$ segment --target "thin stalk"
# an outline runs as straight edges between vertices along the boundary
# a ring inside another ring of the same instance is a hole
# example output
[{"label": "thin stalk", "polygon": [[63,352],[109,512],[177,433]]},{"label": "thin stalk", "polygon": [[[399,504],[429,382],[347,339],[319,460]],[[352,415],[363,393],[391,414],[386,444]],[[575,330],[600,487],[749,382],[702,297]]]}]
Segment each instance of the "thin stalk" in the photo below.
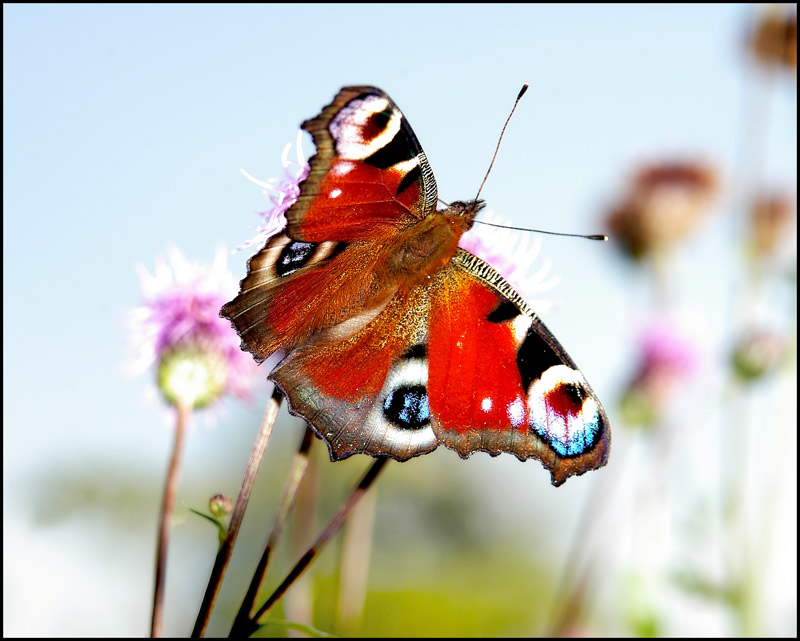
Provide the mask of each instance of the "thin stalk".
[{"label": "thin stalk", "polygon": [[297,490],[308,466],[309,460],[309,452],[313,437],[313,432],[308,426],[285,483],[269,536],[261,558],[252,579],[245,597],[236,616],[230,632],[230,636],[239,636],[242,632],[242,628],[249,622],[254,603],[264,579],[271,555],[282,533],[289,513],[297,496]]},{"label": "thin stalk", "polygon": [[355,632],[355,627],[362,617],[366,598],[377,501],[377,489],[366,496],[353,511],[344,527],[342,538],[337,610],[336,614],[337,628],[347,636]]},{"label": "thin stalk", "polygon": [[339,529],[353,508],[372,484],[388,460],[387,456],[376,459],[365,475],[328,524],[325,529],[292,569],[283,581],[262,606],[255,615],[242,630],[244,636],[250,636],[261,627],[258,622],[285,593],[288,589],[304,572],[323,548],[326,543]]},{"label": "thin stalk", "polygon": [[[725,537],[725,544],[721,546],[730,584],[738,586],[741,592],[735,608],[742,636],[758,636],[763,633],[764,595],[762,589],[765,563],[763,559],[764,540],[759,538],[756,523],[763,527],[768,519],[767,511],[756,510],[757,500],[763,496],[765,475],[752,465],[751,447],[761,440],[763,418],[754,419],[754,396],[732,379],[729,384],[731,401],[724,404],[727,417],[723,442],[728,449],[722,459],[720,484],[722,508],[720,527]],[[741,274],[737,266],[751,231],[750,215],[757,196],[764,192],[770,154],[770,135],[772,128],[772,103],[774,99],[777,77],[773,70],[767,70],[752,62],[744,81],[742,114],[739,128],[738,153],[733,184],[737,187],[733,195],[735,253],[731,252],[732,274]],[[757,261],[753,261],[749,275],[745,273],[736,280],[729,296],[729,316],[732,320],[733,334],[741,336],[750,328],[759,326],[759,310],[765,301],[765,275]],[[755,29],[763,6],[756,5],[751,11],[748,28]],[[781,469],[773,464],[770,469]]]},{"label": "thin stalk", "polygon": [[203,600],[192,633],[192,637],[202,637],[209,621],[232,551],[247,506],[257,473],[274,426],[283,397],[280,391],[275,387],[266,409],[259,433],[255,442],[246,470],[238,498],[233,510],[225,539],[219,548]]},{"label": "thin stalk", "polygon": [[609,474],[597,480],[591,490],[574,533],[566,558],[567,562],[557,590],[553,607],[554,612],[544,636],[561,637],[571,622],[575,621],[581,609],[586,591],[585,587],[592,574],[593,556],[584,561],[585,556],[591,553],[591,535],[594,529],[592,525],[602,516],[616,483],[616,476],[609,469]]},{"label": "thin stalk", "polygon": [[174,510],[179,478],[179,471],[185,433],[192,407],[178,402],[176,406],[176,426],[172,452],[165,483],[159,521],[159,537],[157,545],[155,581],[150,636],[154,638],[161,636],[163,620],[164,588],[166,577],[166,571],[167,553],[170,529],[170,520]]}]

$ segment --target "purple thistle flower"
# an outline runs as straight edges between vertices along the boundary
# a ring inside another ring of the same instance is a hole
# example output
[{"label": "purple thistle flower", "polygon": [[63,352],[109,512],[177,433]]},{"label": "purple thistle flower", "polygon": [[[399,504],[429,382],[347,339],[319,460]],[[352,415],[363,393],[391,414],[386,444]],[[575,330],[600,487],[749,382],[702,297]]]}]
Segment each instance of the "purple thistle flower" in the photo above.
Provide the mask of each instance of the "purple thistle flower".
[{"label": "purple thistle flower", "polygon": [[624,392],[620,404],[620,409],[629,424],[651,426],[656,423],[664,408],[668,406],[679,384],[689,380],[698,369],[700,357],[696,347],[682,335],[676,327],[663,319],[649,325],[640,335],[639,344],[640,354],[638,368]]},{"label": "purple thistle flower", "polygon": [[237,292],[238,284],[226,266],[226,250],[219,249],[211,266],[189,262],[178,248],[168,249],[169,264],[162,259],[157,259],[155,271],[152,275],[141,265],[137,266],[142,288],[143,305],[132,309],[129,316],[132,344],[138,355],[131,369],[138,373],[156,364],[159,389],[169,404],[185,403],[195,408],[207,406],[226,393],[246,400],[255,380],[256,366],[253,360],[239,348],[240,339],[227,320],[219,317],[219,309]]},{"label": "purple thistle flower", "polygon": [[300,193],[299,183],[308,178],[309,166],[304,157],[302,146],[302,129],[298,134],[296,142],[296,152],[297,160],[289,160],[289,153],[292,143],[286,145],[282,154],[283,175],[263,181],[254,177],[244,170],[240,170],[246,178],[263,188],[263,193],[272,205],[258,214],[263,220],[257,228],[257,234],[250,240],[236,247],[235,251],[239,251],[253,245],[263,245],[269,238],[283,230],[287,223],[285,213],[296,201]]},{"label": "purple thistle flower", "polygon": [[640,338],[641,359],[642,363],[641,368],[644,373],[657,369],[675,377],[687,377],[696,370],[698,360],[695,349],[668,324],[661,322],[657,322],[645,329]]}]

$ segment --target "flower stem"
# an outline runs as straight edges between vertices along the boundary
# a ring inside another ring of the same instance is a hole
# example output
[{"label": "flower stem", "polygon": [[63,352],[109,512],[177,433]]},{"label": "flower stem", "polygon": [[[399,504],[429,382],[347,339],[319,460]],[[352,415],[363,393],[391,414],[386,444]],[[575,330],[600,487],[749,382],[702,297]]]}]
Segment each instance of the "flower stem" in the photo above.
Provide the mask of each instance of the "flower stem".
[{"label": "flower stem", "polygon": [[297,453],[283,489],[279,504],[264,551],[252,579],[245,597],[238,611],[230,632],[230,636],[239,636],[242,632],[242,628],[249,623],[251,611],[267,570],[272,551],[275,547],[282,532],[288,515],[294,503],[297,494],[297,490],[308,466],[310,448],[313,438],[313,431],[307,426],[299,449]]},{"label": "flower stem", "polygon": [[262,606],[255,615],[242,630],[243,636],[250,636],[260,628],[258,621],[284,594],[288,589],[305,571],[319,553],[327,542],[339,529],[353,508],[372,484],[388,460],[387,456],[376,459],[365,475],[328,524],[325,529],[292,569],[283,581]]},{"label": "flower stem", "polygon": [[591,553],[589,536],[593,533],[593,525],[598,519],[613,492],[616,479],[609,469],[606,475],[596,480],[586,501],[572,539],[566,558],[566,566],[561,575],[560,583],[555,593],[553,612],[548,628],[543,636],[561,637],[570,625],[576,621],[583,607],[588,585],[593,573],[594,557],[585,558]]},{"label": "flower stem", "polygon": [[226,537],[218,551],[204,597],[192,633],[192,637],[202,637],[206,628],[228,564],[249,499],[253,485],[272,431],[283,397],[277,386],[273,392],[264,415],[259,433],[253,447],[237,501],[232,514]]},{"label": "flower stem", "polygon": [[353,511],[344,527],[342,537],[337,610],[336,617],[337,628],[347,636],[356,632],[356,627],[362,618],[366,599],[371,551],[373,541],[374,525],[377,501],[377,489],[368,494]]},{"label": "flower stem", "polygon": [[165,582],[167,553],[170,529],[170,522],[174,509],[179,477],[179,471],[185,433],[192,407],[178,402],[176,406],[176,423],[174,443],[164,488],[159,523],[159,536],[157,545],[155,582],[150,633],[151,638],[160,637],[162,632],[164,596],[164,586]]}]

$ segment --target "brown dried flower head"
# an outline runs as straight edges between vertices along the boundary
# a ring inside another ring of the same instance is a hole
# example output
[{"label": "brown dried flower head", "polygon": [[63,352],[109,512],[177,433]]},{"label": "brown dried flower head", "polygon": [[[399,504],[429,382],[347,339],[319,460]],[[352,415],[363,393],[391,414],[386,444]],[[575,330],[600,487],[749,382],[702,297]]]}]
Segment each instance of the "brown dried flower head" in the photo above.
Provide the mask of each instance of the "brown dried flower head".
[{"label": "brown dried flower head", "polygon": [[753,204],[750,214],[751,232],[750,240],[753,252],[757,258],[766,258],[775,254],[784,240],[791,234],[791,227],[796,215],[792,200],[786,194],[770,194],[758,197]]},{"label": "brown dried flower head", "polygon": [[786,67],[796,71],[797,45],[797,20],[796,11],[791,11],[788,5],[768,5],[761,9],[756,19],[756,23],[749,38],[749,47],[752,54],[757,60],[766,66],[774,68]]},{"label": "brown dried flower head", "polygon": [[620,204],[614,208],[608,216],[607,223],[614,239],[622,245],[627,254],[637,260],[668,249],[688,235],[709,208],[717,187],[716,172],[710,167],[700,162],[669,162],[656,165],[646,166],[637,172]]}]

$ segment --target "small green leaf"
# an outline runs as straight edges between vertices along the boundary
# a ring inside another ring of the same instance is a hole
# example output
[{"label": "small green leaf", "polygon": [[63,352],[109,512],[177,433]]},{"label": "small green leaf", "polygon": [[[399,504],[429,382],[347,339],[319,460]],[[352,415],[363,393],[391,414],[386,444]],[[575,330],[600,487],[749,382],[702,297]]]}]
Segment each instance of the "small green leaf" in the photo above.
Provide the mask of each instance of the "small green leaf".
[{"label": "small green leaf", "polygon": [[208,514],[199,511],[192,508],[184,503],[184,506],[191,512],[197,515],[206,519],[216,525],[218,529],[219,542],[222,543],[227,535],[226,525],[224,524],[216,518]]}]

